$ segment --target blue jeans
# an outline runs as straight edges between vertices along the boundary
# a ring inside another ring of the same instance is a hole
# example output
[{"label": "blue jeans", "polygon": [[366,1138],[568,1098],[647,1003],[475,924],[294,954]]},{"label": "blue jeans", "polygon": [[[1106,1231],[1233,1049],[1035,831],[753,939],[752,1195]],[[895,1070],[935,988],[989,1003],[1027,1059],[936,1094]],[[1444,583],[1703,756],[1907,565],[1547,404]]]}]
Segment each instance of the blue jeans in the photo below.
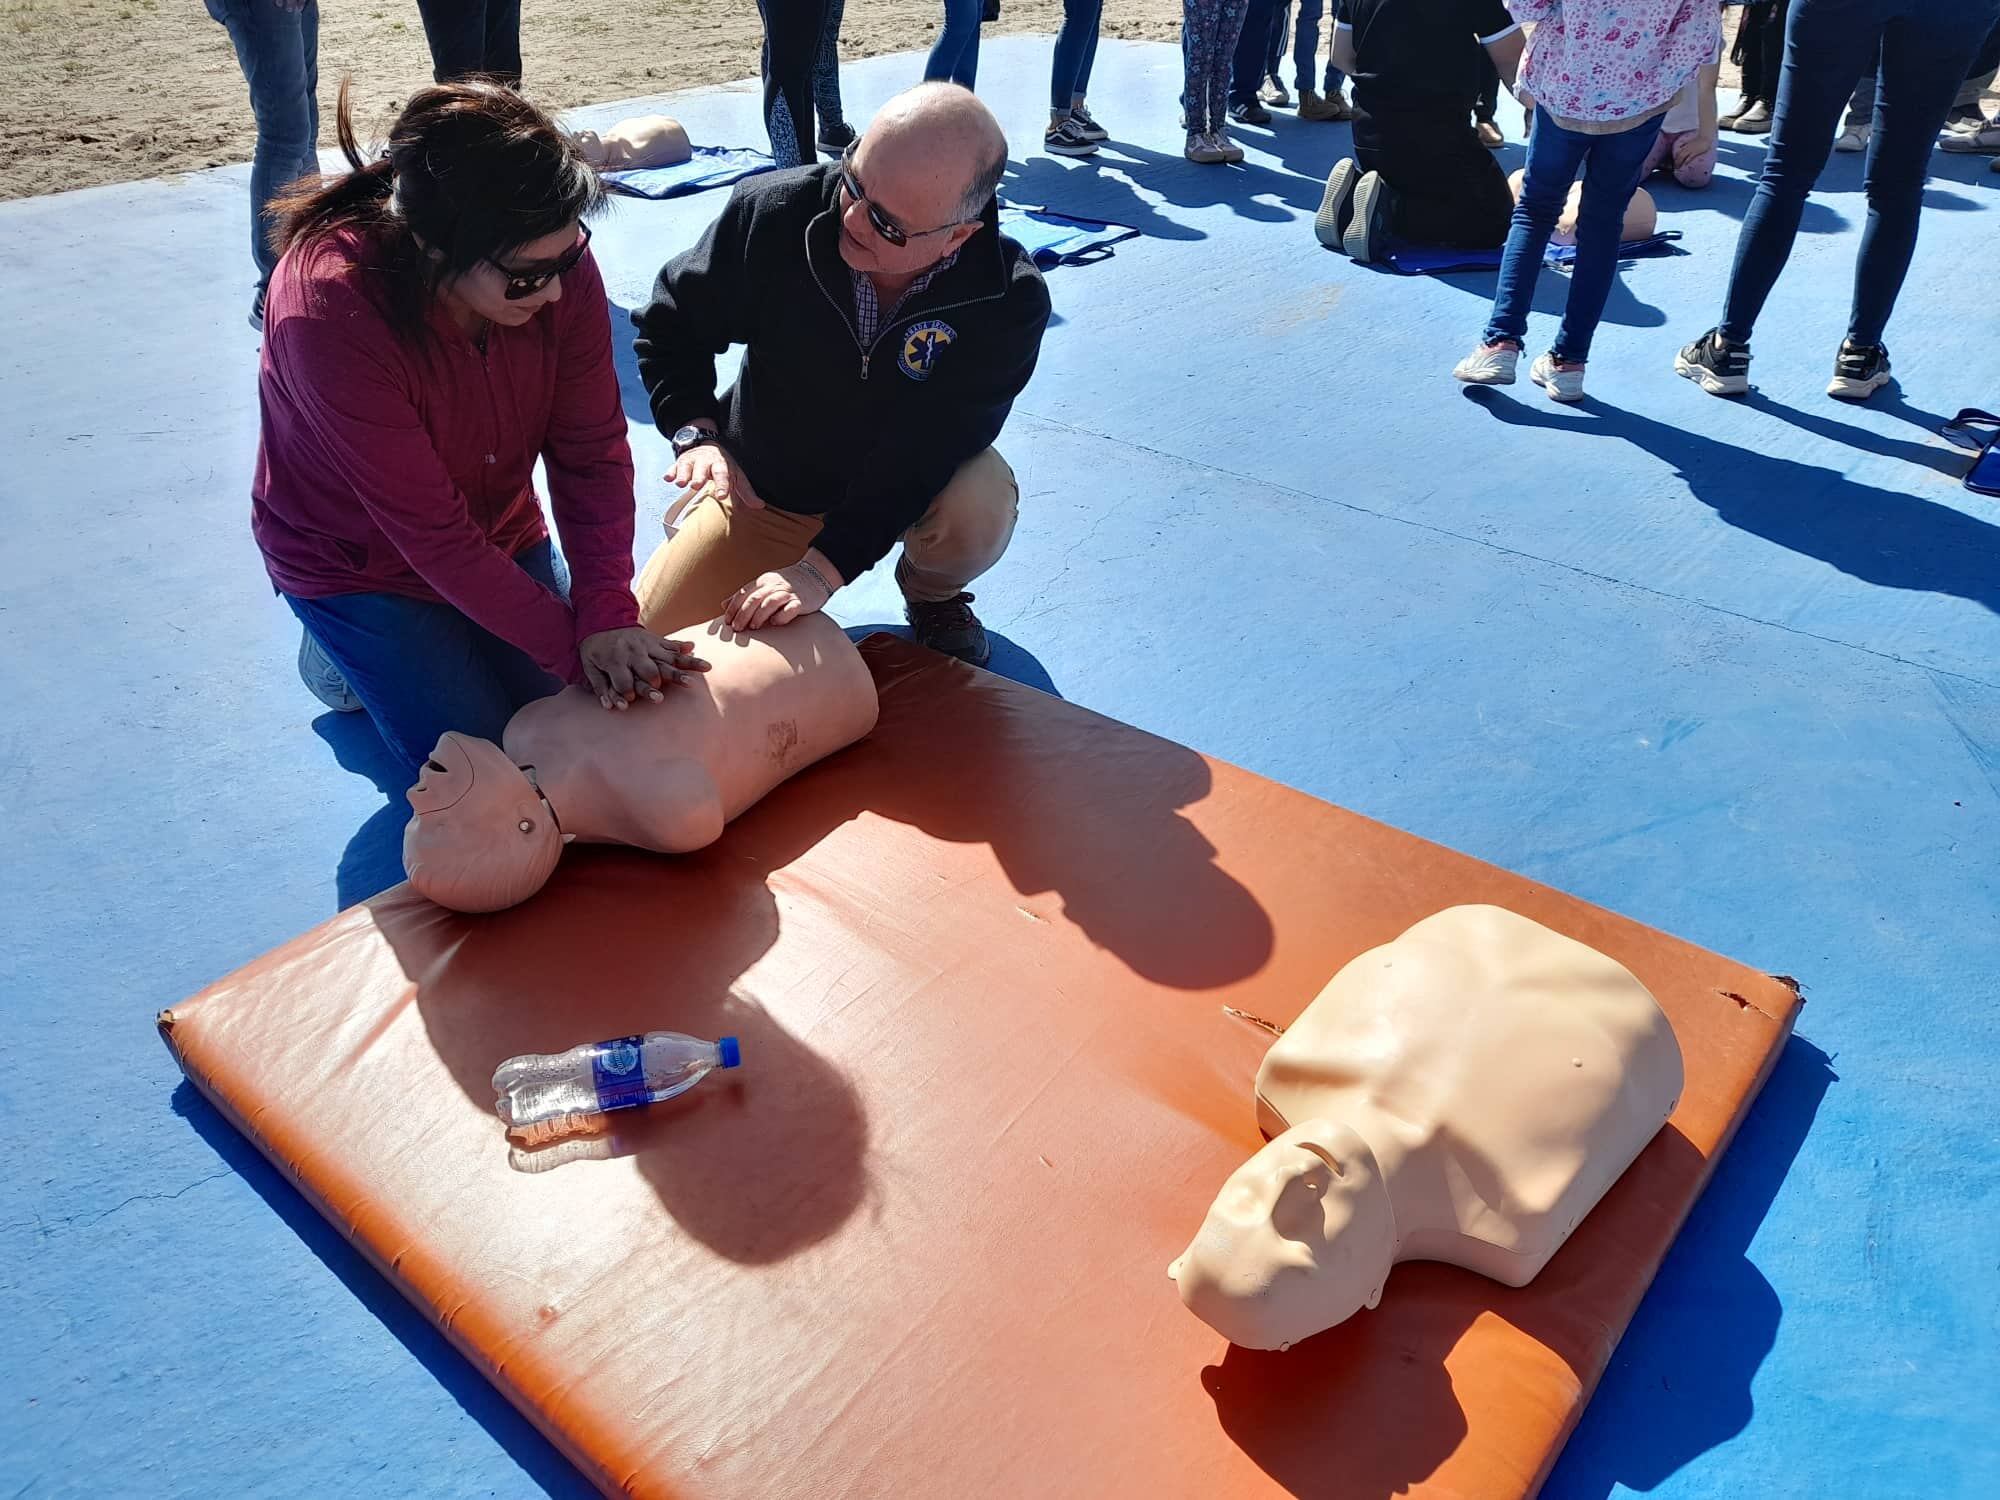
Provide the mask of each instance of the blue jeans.
[{"label": "blue jeans", "polygon": [[273,0],[204,0],[209,14],[227,29],[248,87],[258,133],[250,180],[252,253],[261,286],[267,284],[278,257],[269,242],[272,228],[268,205],[284,188],[303,175],[317,172],[318,114],[317,91],[318,0],[308,0],[300,12],[285,11]]},{"label": "blue jeans", "polygon": [[[559,691],[564,685],[517,648],[484,630],[448,604],[383,593],[366,593],[310,599],[283,596],[367,710],[388,748],[405,763],[412,779],[443,733],[452,730],[497,742],[513,713],[524,704]],[[568,580],[550,541],[544,541],[515,557],[522,569],[551,590],[567,598]]]},{"label": "blue jeans", "polygon": [[1493,311],[1483,342],[1523,341],[1546,248],[1571,187],[1581,171],[1583,179],[1573,274],[1560,331],[1550,352],[1557,361],[1584,363],[1616,274],[1622,219],[1660,128],[1661,115],[1617,134],[1595,135],[1568,131],[1538,106],[1529,140],[1525,177],[1504,248]]},{"label": "blue jeans", "polygon": [[2000,0],[1797,0],[1792,9],[1766,161],[1740,233],[1720,330],[1726,339],[1745,343],[1791,252],[1807,196],[1823,167],[1857,79],[1880,56],[1874,122],[1866,164],[1867,219],[1859,245],[1847,337],[1860,346],[1879,346],[1914,251],[1931,148],[1975,56],[2000,12]]},{"label": "blue jeans", "polygon": [[[1313,89],[1319,46],[1321,16],[1324,9],[1331,9],[1331,0],[1299,0],[1294,35],[1293,58],[1296,87],[1301,91]],[[1323,95],[1331,96],[1339,92],[1345,81],[1345,74],[1333,66],[1330,56],[1325,67]]]},{"label": "blue jeans", "polygon": [[944,0],[944,23],[929,55],[924,72],[925,81],[948,80],[971,89],[975,84],[984,5],[982,0]]},{"label": "blue jeans", "polygon": [[1256,103],[1266,77],[1266,58],[1274,11],[1281,0],[1248,0],[1236,42],[1230,72],[1230,85],[1227,102],[1232,107]]},{"label": "blue jeans", "polygon": [[1098,45],[1103,0],[1064,0],[1064,20],[1054,43],[1051,86],[1051,111],[1067,111],[1075,100],[1086,95]]}]

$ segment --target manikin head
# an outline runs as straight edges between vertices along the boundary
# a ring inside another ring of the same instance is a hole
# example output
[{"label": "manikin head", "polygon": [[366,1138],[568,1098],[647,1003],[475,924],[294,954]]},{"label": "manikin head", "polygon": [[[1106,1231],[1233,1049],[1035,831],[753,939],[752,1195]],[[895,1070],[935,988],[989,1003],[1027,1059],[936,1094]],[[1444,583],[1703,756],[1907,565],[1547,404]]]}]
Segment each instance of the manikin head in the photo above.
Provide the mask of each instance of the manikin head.
[{"label": "manikin head", "polygon": [[1257,1349],[1283,1348],[1340,1323],[1364,1307],[1376,1307],[1397,1248],[1393,1210],[1374,1155],[1359,1135],[1345,1126],[1321,1119],[1304,1122],[1270,1141],[1227,1180],[1187,1252],[1169,1269],[1188,1308],[1236,1345]]},{"label": "manikin head", "polygon": [[460,912],[489,912],[511,907],[540,891],[557,864],[565,841],[552,810],[526,773],[492,742],[448,732],[441,737],[414,786],[406,793],[414,812],[404,834],[404,865],[412,886],[431,901]]},{"label": "manikin head", "polygon": [[684,127],[674,118],[663,115],[646,115],[618,121],[604,137],[591,130],[576,131],[574,139],[585,160],[601,171],[674,165],[689,160],[693,151]]}]

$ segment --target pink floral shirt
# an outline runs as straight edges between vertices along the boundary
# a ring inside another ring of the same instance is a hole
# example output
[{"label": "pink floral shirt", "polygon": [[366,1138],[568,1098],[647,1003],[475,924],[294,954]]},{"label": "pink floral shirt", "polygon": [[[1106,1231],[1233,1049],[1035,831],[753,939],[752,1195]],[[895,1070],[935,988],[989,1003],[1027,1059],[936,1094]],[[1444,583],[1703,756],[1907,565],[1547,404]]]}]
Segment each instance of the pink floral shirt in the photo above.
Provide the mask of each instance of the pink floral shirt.
[{"label": "pink floral shirt", "polygon": [[1718,0],[1505,0],[1516,21],[1535,24],[1519,79],[1525,92],[1559,120],[1597,125],[1624,120],[1640,120],[1666,107],[1687,81],[1715,55],[1721,28]]}]

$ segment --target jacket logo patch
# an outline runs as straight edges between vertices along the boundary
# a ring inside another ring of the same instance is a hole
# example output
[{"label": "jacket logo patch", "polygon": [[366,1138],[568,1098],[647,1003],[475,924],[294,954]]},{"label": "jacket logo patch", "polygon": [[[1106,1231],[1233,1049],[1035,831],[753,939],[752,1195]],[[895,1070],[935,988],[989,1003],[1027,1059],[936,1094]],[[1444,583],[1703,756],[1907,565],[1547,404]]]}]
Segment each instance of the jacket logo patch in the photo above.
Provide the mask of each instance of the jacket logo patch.
[{"label": "jacket logo patch", "polygon": [[929,320],[912,326],[907,330],[899,358],[899,366],[907,376],[918,381],[928,380],[939,352],[957,338],[957,332],[943,321]]}]

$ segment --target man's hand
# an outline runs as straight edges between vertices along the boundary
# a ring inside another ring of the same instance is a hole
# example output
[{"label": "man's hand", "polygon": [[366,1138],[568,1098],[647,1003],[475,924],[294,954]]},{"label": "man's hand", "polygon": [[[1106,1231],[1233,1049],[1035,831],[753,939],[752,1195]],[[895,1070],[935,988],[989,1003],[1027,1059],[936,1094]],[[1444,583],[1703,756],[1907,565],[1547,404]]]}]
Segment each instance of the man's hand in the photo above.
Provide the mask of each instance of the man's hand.
[{"label": "man's hand", "polygon": [[732,630],[745,631],[789,623],[802,615],[819,611],[842,581],[830,563],[814,549],[797,565],[766,573],[736,593],[723,607],[722,618]]},{"label": "man's hand", "polygon": [[624,710],[643,693],[656,702],[664,701],[663,687],[670,683],[686,685],[693,680],[692,675],[710,670],[707,662],[692,655],[693,642],[663,638],[638,626],[597,632],[579,642],[579,650],[588,683],[606,709]]},{"label": "man's hand", "polygon": [[764,508],[765,504],[742,469],[719,444],[706,443],[688,450],[675,460],[664,479],[687,492],[706,486],[712,488],[719,498],[733,500],[751,509]]}]

